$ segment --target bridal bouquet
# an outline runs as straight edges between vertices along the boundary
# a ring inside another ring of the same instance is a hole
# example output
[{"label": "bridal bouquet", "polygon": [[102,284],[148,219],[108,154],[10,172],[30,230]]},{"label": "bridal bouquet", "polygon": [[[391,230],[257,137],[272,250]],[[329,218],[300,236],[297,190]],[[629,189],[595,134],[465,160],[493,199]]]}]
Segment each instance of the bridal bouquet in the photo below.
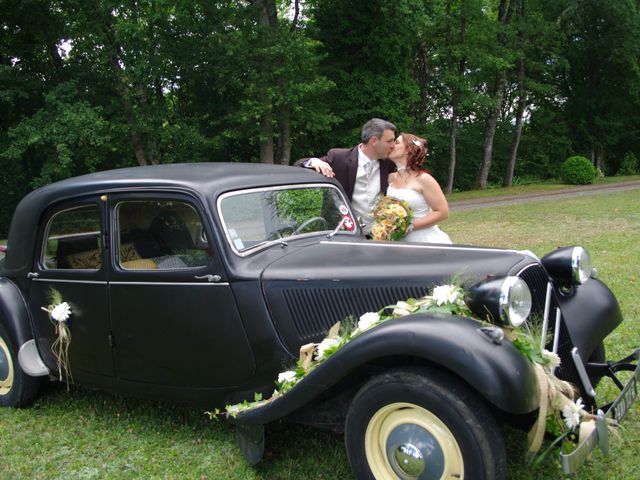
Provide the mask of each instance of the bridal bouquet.
[{"label": "bridal bouquet", "polygon": [[373,214],[374,220],[371,229],[371,235],[374,240],[388,240],[397,241],[406,235],[410,228],[413,215],[412,209],[407,202],[390,196],[383,196],[374,209]]}]

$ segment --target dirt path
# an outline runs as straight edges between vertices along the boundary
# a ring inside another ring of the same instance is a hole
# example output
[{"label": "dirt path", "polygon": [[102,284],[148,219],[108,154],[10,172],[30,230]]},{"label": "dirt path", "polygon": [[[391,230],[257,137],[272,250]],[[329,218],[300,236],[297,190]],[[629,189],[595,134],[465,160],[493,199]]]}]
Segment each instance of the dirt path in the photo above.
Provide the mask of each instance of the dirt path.
[{"label": "dirt path", "polygon": [[459,211],[497,206],[518,204],[527,202],[544,201],[571,197],[615,192],[636,189],[640,189],[640,181],[630,181],[618,183],[601,185],[592,185],[568,187],[565,189],[532,193],[516,195],[506,195],[449,202],[449,207],[452,212]]}]

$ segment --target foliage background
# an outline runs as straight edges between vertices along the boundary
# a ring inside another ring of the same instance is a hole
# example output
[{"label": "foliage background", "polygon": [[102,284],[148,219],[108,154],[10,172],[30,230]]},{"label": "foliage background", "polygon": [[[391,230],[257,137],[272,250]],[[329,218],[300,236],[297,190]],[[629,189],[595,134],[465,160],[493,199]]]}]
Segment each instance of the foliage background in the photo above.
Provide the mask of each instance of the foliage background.
[{"label": "foliage background", "polygon": [[637,173],[640,150],[640,19],[637,0],[411,0],[356,2],[349,0],[241,0],[230,2],[195,0],[0,0],[0,189],[0,236],[5,236],[17,201],[32,189],[59,179],[103,169],[160,163],[213,161],[290,163],[297,158],[324,153],[328,148],[358,144],[360,127],[369,117],[380,116],[429,139],[431,152],[427,165],[447,192],[554,179],[562,162],[571,155],[584,155],[606,175]]}]

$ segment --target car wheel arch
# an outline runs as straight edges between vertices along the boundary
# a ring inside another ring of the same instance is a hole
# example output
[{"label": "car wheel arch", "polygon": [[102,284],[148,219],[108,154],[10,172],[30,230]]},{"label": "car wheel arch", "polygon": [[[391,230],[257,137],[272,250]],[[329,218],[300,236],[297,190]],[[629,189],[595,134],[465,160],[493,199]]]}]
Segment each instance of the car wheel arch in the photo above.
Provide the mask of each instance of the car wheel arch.
[{"label": "car wheel arch", "polygon": [[[533,368],[523,356],[511,345],[497,345],[493,348],[486,344],[488,340],[477,333],[478,323],[465,317],[448,318],[437,316],[414,315],[388,321],[355,338],[341,348],[304,378],[289,392],[262,407],[241,411],[234,421],[245,424],[264,424],[289,415],[324,396],[343,381],[350,381],[350,376],[359,369],[382,366],[396,366],[401,363],[415,363],[434,366],[450,372],[460,378],[493,406],[510,414],[518,415],[532,412],[538,408],[537,382]],[[442,335],[437,335],[447,321],[457,331],[443,340]],[[467,358],[461,359],[451,355],[451,351],[464,352]],[[439,338],[438,347],[434,349],[434,344]],[[420,348],[426,344],[432,348]]]},{"label": "car wheel arch", "polygon": [[0,321],[7,330],[13,341],[18,348],[28,341],[34,338],[31,323],[29,311],[22,294],[17,285],[9,279],[4,277],[0,277]]}]

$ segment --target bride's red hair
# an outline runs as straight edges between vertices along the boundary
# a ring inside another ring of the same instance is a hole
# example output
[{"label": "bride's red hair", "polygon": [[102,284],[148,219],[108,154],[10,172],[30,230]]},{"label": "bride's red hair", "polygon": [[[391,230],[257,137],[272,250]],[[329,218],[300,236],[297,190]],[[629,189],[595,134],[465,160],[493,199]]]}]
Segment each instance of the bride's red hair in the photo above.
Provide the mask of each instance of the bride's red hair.
[{"label": "bride's red hair", "polygon": [[407,163],[406,167],[408,171],[420,172],[425,170],[423,166],[427,156],[428,151],[427,148],[427,140],[410,133],[403,132],[400,134],[405,145],[407,157]]}]

